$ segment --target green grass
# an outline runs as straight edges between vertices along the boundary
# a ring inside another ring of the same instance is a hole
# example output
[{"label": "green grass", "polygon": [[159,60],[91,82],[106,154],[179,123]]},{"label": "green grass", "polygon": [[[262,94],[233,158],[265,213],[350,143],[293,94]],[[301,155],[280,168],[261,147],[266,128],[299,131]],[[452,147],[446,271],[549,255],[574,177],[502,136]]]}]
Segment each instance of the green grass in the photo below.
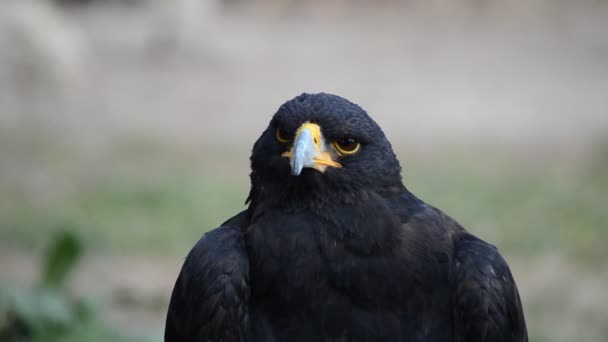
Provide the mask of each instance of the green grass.
[{"label": "green grass", "polygon": [[577,259],[583,262],[600,262],[608,257],[608,250],[602,246],[608,235],[606,224],[608,220],[608,172],[598,177],[598,170],[608,164],[597,165],[595,160],[574,166],[558,160],[542,165],[534,161],[518,160],[501,161],[498,155],[494,160],[486,158],[458,163],[445,163],[441,160],[413,167],[405,179],[410,189],[426,201],[442,209],[457,220],[472,232],[488,240],[511,253],[523,255],[536,255],[551,252],[563,253],[567,257]]},{"label": "green grass", "polygon": [[193,244],[205,231],[218,226],[225,219],[243,209],[246,195],[245,189],[237,187],[226,181],[212,182],[202,177],[180,178],[166,179],[158,183],[152,183],[136,179],[112,181],[103,180],[86,191],[77,193],[63,200],[36,206],[25,197],[14,196],[11,203],[4,207],[1,235],[4,241],[11,241],[24,247],[41,247],[55,230],[69,228],[78,232],[89,247],[99,251],[129,253],[150,253],[161,254],[175,252],[183,252],[185,246]]},{"label": "green grass", "polygon": [[[121,148],[92,165],[80,165],[80,160],[69,153],[45,153],[42,164],[51,178],[60,178],[53,189],[53,181],[42,197],[27,191],[27,180],[22,184],[4,184],[4,194],[0,200],[0,238],[16,247],[35,248],[42,246],[55,230],[68,227],[78,232],[89,247],[97,251],[128,254],[182,254],[204,233],[245,208],[244,203],[249,188],[246,163],[236,164],[230,158],[247,160],[244,151],[211,154],[208,150],[198,155],[196,150],[175,150],[155,145],[136,144]],[[511,154],[473,152],[463,149],[426,156],[401,154],[406,184],[419,197],[443,210],[463,224],[469,230],[509,253],[525,255],[534,255],[555,251],[587,263],[608,258],[608,249],[602,247],[608,235],[605,225],[608,220],[608,175],[603,148],[580,161],[572,162],[558,156],[541,161]]]}]

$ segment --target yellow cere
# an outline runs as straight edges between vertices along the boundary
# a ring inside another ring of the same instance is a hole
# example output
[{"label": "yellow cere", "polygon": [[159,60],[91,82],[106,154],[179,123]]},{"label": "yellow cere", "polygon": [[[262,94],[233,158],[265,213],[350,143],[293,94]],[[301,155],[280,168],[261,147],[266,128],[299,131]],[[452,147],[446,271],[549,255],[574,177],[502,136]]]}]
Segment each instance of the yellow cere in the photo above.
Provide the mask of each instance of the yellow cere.
[{"label": "yellow cere", "polygon": [[306,122],[300,126],[296,133],[296,141],[299,136],[303,130],[308,129],[310,132],[314,140],[314,145],[317,152],[321,152],[320,151],[321,131],[319,125],[310,122]]}]

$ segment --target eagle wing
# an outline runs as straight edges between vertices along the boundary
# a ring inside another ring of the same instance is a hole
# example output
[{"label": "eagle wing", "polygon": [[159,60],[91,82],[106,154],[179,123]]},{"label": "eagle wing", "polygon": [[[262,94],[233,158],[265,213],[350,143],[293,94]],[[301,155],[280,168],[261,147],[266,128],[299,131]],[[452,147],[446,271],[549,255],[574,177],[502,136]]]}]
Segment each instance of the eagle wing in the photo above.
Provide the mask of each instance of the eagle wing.
[{"label": "eagle wing", "polygon": [[471,342],[491,341],[496,342],[527,342],[528,338],[524,316],[520,299],[516,285],[508,266],[495,247],[465,232],[456,240],[454,265],[451,277],[454,341]]},{"label": "eagle wing", "polygon": [[203,236],[192,249],[185,260],[173,290],[166,319],[165,342],[188,341],[244,341],[246,333],[248,316],[249,284],[249,264],[242,230],[238,226],[226,224]]}]

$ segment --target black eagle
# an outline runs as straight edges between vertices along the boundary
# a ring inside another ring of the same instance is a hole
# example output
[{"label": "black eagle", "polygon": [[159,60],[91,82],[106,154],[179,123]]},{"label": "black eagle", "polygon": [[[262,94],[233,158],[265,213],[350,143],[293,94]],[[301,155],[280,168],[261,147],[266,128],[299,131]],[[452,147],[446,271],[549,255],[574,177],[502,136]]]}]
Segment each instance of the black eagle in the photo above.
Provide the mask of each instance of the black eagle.
[{"label": "black eagle", "polygon": [[247,209],[203,236],[189,252],[174,287],[166,320],[165,341],[410,341],[515,342],[528,341],[526,326],[518,291],[508,266],[495,247],[470,234],[452,218],[414,196],[402,183],[400,164],[382,130],[358,105],[338,96],[323,93],[301,95],[282,105],[253,147],[251,158],[251,186]]}]

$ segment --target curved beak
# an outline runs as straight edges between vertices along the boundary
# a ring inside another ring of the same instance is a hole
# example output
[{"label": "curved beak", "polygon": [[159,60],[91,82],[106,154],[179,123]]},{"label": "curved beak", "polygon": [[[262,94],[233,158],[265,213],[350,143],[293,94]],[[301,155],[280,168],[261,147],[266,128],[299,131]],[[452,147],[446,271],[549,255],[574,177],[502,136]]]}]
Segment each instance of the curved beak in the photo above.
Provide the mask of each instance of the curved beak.
[{"label": "curved beak", "polygon": [[327,147],[318,125],[310,122],[305,122],[298,130],[295,137],[292,149],[288,152],[283,153],[282,156],[290,159],[292,175],[299,176],[303,168],[311,168],[323,173],[327,167],[333,167],[340,168],[341,164],[333,160],[330,153],[327,151]]}]

